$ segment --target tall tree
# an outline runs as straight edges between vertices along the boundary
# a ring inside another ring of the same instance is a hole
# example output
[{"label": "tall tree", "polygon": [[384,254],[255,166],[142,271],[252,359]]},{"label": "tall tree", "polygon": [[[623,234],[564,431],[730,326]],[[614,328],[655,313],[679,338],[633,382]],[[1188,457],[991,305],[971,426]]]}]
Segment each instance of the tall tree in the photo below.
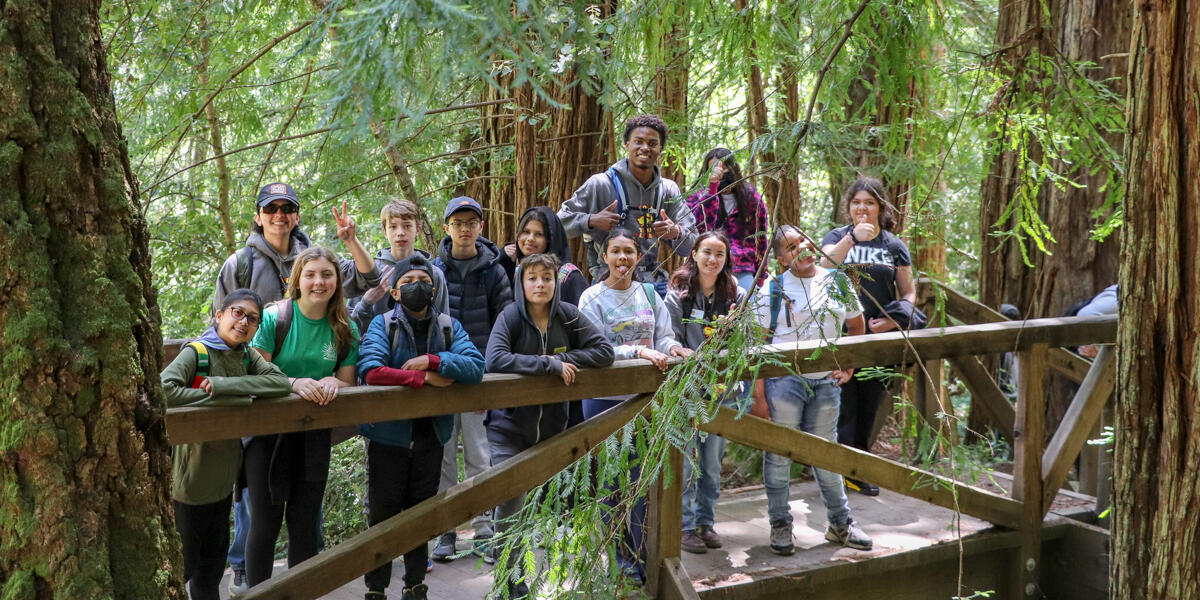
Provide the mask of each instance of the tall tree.
[{"label": "tall tree", "polygon": [[158,375],[162,352],[158,310],[151,279],[146,227],[137,204],[138,193],[116,116],[96,2],[10,0],[0,17],[0,53],[6,57],[0,77],[4,98],[0,103],[0,244],[0,350],[4,399],[0,410],[0,597],[13,599],[90,598],[186,598],[169,492],[170,467]]},{"label": "tall tree", "polygon": [[1130,68],[1124,223],[1121,246],[1116,443],[1114,461],[1114,514],[1110,598],[1192,598],[1200,596],[1200,525],[1193,509],[1200,501],[1200,330],[1194,324],[1200,301],[1200,179],[1187,175],[1200,169],[1200,31],[1200,2],[1159,0],[1139,3],[1133,27]]},{"label": "tall tree", "polygon": [[[981,243],[979,278],[981,302],[997,309],[1001,303],[1014,304],[1025,318],[1059,316],[1076,300],[1087,298],[1116,281],[1118,243],[1115,239],[1099,242],[1093,239],[1094,215],[1111,205],[1113,192],[1119,190],[1116,148],[1121,146],[1119,95],[1126,91],[1123,79],[1133,5],[1119,0],[1088,0],[1076,3],[1059,0],[1022,0],[1001,4],[995,45],[1003,50],[996,55],[1001,84],[993,103],[997,149],[982,188],[980,211]],[[1053,432],[1071,397],[1062,380],[1049,386],[1046,432]],[[973,429],[984,424],[973,414]]]}]

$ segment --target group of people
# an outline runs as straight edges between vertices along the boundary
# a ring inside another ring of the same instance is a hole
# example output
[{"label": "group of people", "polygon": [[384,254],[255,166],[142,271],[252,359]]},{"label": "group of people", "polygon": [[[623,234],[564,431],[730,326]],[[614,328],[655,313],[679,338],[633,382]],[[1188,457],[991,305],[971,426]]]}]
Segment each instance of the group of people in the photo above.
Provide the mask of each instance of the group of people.
[{"label": "group of people", "polygon": [[[421,209],[406,200],[391,200],[380,213],[387,246],[372,257],[363,247],[345,205],[333,211],[338,235],[351,258],[312,244],[300,228],[299,197],[288,183],[272,183],[260,190],[248,243],[224,261],[217,279],[212,325],[163,370],[162,379],[170,406],[234,405],[291,393],[321,406],[336,401],[340,388],[355,385],[447,386],[479,383],[486,372],[558,377],[569,386],[581,368],[602,368],[619,359],[645,359],[665,371],[672,356],[686,358],[713,334],[712,324],[749,302],[768,343],[823,339],[910,326],[913,286],[908,248],[890,231],[896,214],[880,181],[860,177],[841,203],[849,225],[830,231],[819,248],[795,225],[768,228],[767,207],[725,148],[710,151],[700,168],[708,188],[683,199],[676,183],[659,175],[658,162],[669,132],[654,114],[630,118],[622,134],[627,157],[589,178],[557,212],[541,206],[524,211],[513,242],[500,246],[481,236],[487,211],[469,196],[450,199],[443,214],[444,238],[433,253],[414,248]],[[275,543],[285,522],[289,567],[317,554],[321,547],[322,504],[334,435],[327,429],[185,445],[175,448],[172,491],[191,598],[216,599],[227,558],[233,568],[232,596],[271,577]],[[624,395],[573,402],[363,424],[357,430],[366,443],[368,523],[373,526],[457,484],[459,440],[470,477],[624,401]],[[761,413],[782,424],[865,449],[883,386],[854,379],[851,369],[784,377],[727,386],[725,401],[751,394]],[[688,475],[683,508],[683,549],[696,553],[722,545],[713,527],[724,441],[708,435],[694,441],[696,473]],[[828,516],[828,541],[867,550],[872,541],[852,520],[845,488],[878,494],[877,487],[816,469]],[[774,553],[794,553],[788,504],[790,459],[768,453],[763,460]],[[645,577],[644,503],[632,510],[617,547],[623,573],[638,580]],[[403,600],[425,599],[430,555],[424,543],[404,555]],[[521,495],[474,519],[475,542],[490,560],[487,540],[519,511],[524,499]],[[391,562],[366,574],[367,599],[386,599]],[[671,275],[661,270],[656,251],[661,240],[687,260]],[[460,553],[453,530],[439,537],[431,558],[450,561]],[[589,278],[570,261],[568,240],[581,237],[587,249]],[[859,292],[833,267],[858,262]],[[509,598],[528,597],[525,581],[508,583]],[[771,251],[782,273],[774,275],[766,262]],[[230,512],[234,515],[234,540],[229,542]]]}]

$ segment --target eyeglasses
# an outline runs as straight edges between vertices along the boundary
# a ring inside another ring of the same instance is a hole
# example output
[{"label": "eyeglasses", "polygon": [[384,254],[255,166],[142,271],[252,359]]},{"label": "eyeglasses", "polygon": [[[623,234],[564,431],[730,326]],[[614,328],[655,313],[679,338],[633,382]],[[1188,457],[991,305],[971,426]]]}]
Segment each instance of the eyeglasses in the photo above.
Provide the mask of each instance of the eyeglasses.
[{"label": "eyeglasses", "polygon": [[466,221],[454,220],[447,222],[448,226],[454,229],[468,229],[478,227],[483,221],[476,219]]},{"label": "eyeglasses", "polygon": [[284,214],[293,214],[298,213],[299,207],[290,203],[286,203],[281,205],[273,204],[269,204],[260,208],[261,212],[268,214],[275,214],[280,211]]},{"label": "eyeglasses", "polygon": [[246,312],[237,306],[233,306],[228,309],[230,315],[235,322],[245,319],[249,325],[256,326],[260,323],[261,317],[256,314],[251,314]]}]

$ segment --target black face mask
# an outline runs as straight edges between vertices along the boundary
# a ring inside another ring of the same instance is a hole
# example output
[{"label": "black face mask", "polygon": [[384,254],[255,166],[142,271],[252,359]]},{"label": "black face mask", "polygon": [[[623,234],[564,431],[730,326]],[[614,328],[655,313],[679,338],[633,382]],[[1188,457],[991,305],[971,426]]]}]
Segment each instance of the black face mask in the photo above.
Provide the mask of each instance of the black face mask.
[{"label": "black face mask", "polygon": [[430,306],[433,294],[433,287],[431,283],[423,281],[415,281],[410,283],[402,285],[398,288],[401,293],[400,303],[412,313],[418,313],[426,309]]}]

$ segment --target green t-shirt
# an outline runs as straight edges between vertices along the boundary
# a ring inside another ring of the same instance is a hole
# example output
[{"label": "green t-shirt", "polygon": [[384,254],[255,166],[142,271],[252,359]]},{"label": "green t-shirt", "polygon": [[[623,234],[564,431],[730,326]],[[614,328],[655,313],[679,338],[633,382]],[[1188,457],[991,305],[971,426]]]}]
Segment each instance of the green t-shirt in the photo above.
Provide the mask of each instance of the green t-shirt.
[{"label": "green t-shirt", "polygon": [[335,374],[338,367],[353,365],[358,361],[358,331],[354,323],[350,322],[352,342],[350,351],[341,363],[337,364],[338,350],[335,333],[325,318],[315,320],[307,318],[297,306],[293,305],[292,320],[288,333],[283,342],[283,347],[276,352],[275,346],[275,325],[277,321],[278,306],[271,306],[264,312],[261,324],[250,346],[272,353],[272,361],[289,377],[318,379]]}]

